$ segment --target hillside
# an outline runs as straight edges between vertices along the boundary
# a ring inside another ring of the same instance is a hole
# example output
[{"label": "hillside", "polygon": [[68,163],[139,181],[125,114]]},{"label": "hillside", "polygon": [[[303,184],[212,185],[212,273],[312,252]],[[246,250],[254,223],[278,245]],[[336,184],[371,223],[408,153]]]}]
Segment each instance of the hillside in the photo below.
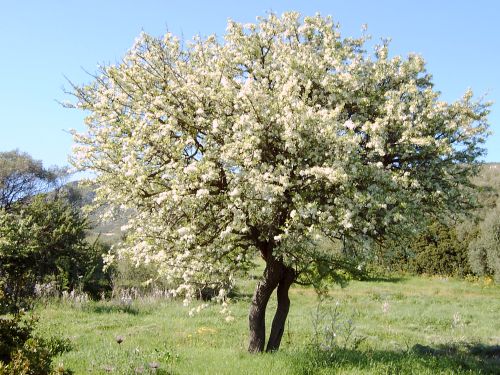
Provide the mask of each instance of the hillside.
[{"label": "hillside", "polygon": [[[121,227],[127,223],[127,214],[122,215],[124,216],[111,221],[102,221],[100,218],[101,213],[105,211],[105,207],[102,207],[88,211],[88,220],[91,228],[88,235],[89,239],[94,239],[98,237],[103,242],[111,244],[117,242],[121,236]],[[92,205],[95,195],[95,186],[86,182],[76,181],[66,184],[65,188],[68,194],[68,197],[71,203],[82,209],[84,208],[88,209]]]}]

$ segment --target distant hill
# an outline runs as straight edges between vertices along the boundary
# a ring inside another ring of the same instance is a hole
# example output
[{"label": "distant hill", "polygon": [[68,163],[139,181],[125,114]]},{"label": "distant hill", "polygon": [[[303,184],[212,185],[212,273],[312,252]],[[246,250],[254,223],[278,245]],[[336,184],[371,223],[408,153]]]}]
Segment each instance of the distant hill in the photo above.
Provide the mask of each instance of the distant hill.
[{"label": "distant hill", "polygon": [[474,181],[478,186],[490,188],[499,193],[500,193],[500,163],[485,163],[480,173],[474,180]]},{"label": "distant hill", "polygon": [[[127,223],[128,214],[124,214],[122,218],[118,218],[112,221],[106,222],[102,222],[99,216],[105,209],[105,207],[101,207],[88,213],[88,220],[91,227],[88,234],[88,238],[92,240],[98,237],[103,242],[112,244],[120,240],[121,236],[122,236],[121,227]],[[86,182],[74,181],[65,185],[64,189],[67,193],[69,201],[74,205],[82,209],[91,205],[95,197],[95,188],[96,187]]]}]

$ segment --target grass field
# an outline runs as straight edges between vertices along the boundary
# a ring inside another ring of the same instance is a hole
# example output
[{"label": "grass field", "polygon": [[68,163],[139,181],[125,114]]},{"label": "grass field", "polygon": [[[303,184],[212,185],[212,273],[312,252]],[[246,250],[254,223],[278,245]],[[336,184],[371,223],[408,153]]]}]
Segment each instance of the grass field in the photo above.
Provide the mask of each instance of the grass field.
[{"label": "grass field", "polygon": [[[211,305],[191,318],[180,301],[134,301],[130,304],[123,304],[118,301],[107,301],[73,304],[66,302],[51,302],[37,307],[36,312],[40,317],[39,331],[43,335],[58,335],[69,338],[74,349],[57,358],[56,362],[78,374],[132,374],[137,373],[178,374],[425,374],[500,373],[500,287],[482,282],[471,282],[448,279],[410,277],[366,282],[351,282],[346,288],[334,287],[329,298],[321,303],[318,316],[318,299],[312,289],[296,287],[291,290],[291,311],[280,351],[272,354],[251,355],[246,352],[247,338],[247,313],[254,280],[242,283],[239,294],[229,304],[234,320],[227,322],[220,312],[220,306]],[[275,306],[273,301],[268,309],[268,327]]]}]

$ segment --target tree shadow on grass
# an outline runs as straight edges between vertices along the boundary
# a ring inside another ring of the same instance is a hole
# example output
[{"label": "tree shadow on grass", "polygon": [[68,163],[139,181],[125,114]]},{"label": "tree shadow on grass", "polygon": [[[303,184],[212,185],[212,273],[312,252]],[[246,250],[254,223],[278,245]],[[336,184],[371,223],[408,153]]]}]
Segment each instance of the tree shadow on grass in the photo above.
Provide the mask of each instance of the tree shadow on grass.
[{"label": "tree shadow on grass", "polygon": [[480,343],[463,342],[455,343],[443,344],[432,347],[418,344],[414,345],[411,350],[414,354],[423,357],[430,357],[448,360],[455,363],[466,370],[473,370],[487,374],[500,374],[500,345],[488,345]]},{"label": "tree shadow on grass", "polygon": [[141,311],[136,307],[131,306],[127,305],[117,305],[105,304],[107,305],[99,304],[88,306],[85,308],[90,312],[99,314],[122,313],[133,315],[138,315]]},{"label": "tree shadow on grass", "polygon": [[392,275],[384,276],[372,276],[368,275],[362,279],[363,281],[372,282],[396,283],[398,283],[407,280],[407,278],[400,276],[390,276]]},{"label": "tree shadow on grass", "polygon": [[237,287],[236,287],[229,291],[228,297],[235,301],[250,301],[253,295],[253,293],[252,292],[244,291]]},{"label": "tree shadow on grass", "polygon": [[431,347],[418,344],[405,351],[336,349],[327,351],[309,348],[301,353],[294,353],[292,360],[297,374],[334,373],[342,373],[347,370],[362,371],[366,373],[382,373],[415,374],[424,371],[430,374],[448,373],[463,374],[467,373],[482,374],[500,374],[500,345],[487,345],[479,343],[453,343]]}]

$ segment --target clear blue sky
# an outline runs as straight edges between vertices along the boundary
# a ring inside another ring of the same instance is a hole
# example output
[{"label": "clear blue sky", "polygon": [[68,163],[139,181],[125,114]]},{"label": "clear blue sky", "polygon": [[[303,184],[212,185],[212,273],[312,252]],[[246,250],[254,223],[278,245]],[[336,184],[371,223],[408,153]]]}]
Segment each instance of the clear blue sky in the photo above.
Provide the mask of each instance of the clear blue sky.
[{"label": "clear blue sky", "polygon": [[70,99],[61,89],[67,85],[64,75],[79,85],[90,80],[83,69],[94,73],[98,63],[113,63],[120,60],[141,30],[159,36],[168,30],[189,40],[193,35],[223,34],[228,17],[241,22],[253,22],[256,16],[263,15],[270,10],[279,13],[294,9],[305,15],[315,14],[332,15],[340,24],[343,36],[359,36],[362,24],[368,24],[368,30],[375,40],[384,37],[392,37],[391,53],[405,56],[410,52],[417,52],[426,59],[429,72],[433,74],[436,88],[441,91],[443,100],[457,100],[469,86],[478,97],[487,93],[487,99],[495,102],[490,116],[491,128],[495,134],[487,142],[488,154],[486,161],[500,162],[500,48],[499,27],[500,1],[491,0],[461,1],[418,1],[386,0],[372,1],[216,1],[90,0],[84,1],[56,0],[0,0],[0,151],[20,149],[43,161],[46,166],[67,164],[67,157],[71,150],[72,139],[67,130],[73,128],[83,130],[83,114],[75,110],[64,109],[56,102]]}]

